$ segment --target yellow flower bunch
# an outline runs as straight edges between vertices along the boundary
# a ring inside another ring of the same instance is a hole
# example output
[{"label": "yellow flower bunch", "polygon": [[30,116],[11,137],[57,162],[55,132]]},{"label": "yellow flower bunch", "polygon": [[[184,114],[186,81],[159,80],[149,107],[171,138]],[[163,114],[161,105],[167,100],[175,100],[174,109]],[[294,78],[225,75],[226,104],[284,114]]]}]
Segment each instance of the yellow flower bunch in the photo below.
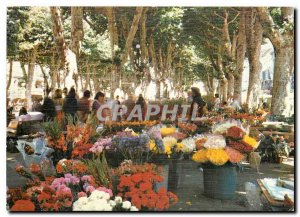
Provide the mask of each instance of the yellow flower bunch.
[{"label": "yellow flower bunch", "polygon": [[204,163],[208,161],[207,154],[207,150],[205,149],[200,149],[202,150],[198,150],[192,157],[192,159],[196,162],[200,163]]},{"label": "yellow flower bunch", "polygon": [[164,136],[163,141],[165,152],[168,156],[172,153],[172,149],[173,149],[176,144],[177,146],[177,140],[175,138],[171,137],[165,137]]},{"label": "yellow flower bunch", "polygon": [[244,137],[242,141],[244,143],[248,145],[249,145],[255,149],[258,147],[258,142],[253,138],[247,135],[245,136]]},{"label": "yellow flower bunch", "polygon": [[177,143],[176,150],[176,151],[180,152],[178,151],[183,151],[184,145],[183,143]]},{"label": "yellow flower bunch", "polygon": [[150,140],[149,145],[150,152],[151,151],[156,152],[157,150],[156,145],[154,140]]},{"label": "yellow flower bunch", "polygon": [[210,162],[214,164],[219,166],[223,165],[229,160],[229,156],[228,155],[224,149],[207,149],[207,153],[206,156]]},{"label": "yellow flower bunch", "polygon": [[160,131],[162,136],[164,137],[172,134],[176,132],[176,128],[161,128]]}]

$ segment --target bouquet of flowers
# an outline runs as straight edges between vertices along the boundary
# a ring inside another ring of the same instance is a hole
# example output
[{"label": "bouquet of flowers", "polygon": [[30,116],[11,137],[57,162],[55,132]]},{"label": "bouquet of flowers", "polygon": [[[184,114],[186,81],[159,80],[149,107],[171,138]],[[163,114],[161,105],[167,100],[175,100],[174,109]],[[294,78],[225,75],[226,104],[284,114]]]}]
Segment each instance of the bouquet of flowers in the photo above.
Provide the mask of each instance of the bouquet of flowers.
[{"label": "bouquet of flowers", "polygon": [[181,132],[176,132],[170,135],[170,136],[175,138],[178,140],[176,141],[181,141],[186,138],[187,138],[187,135],[185,133]]},{"label": "bouquet of flowers", "polygon": [[220,135],[210,135],[207,137],[207,141],[203,144],[202,149],[200,146],[198,150],[195,154],[194,154],[192,158],[195,162],[202,163],[211,163],[215,165],[220,166],[225,164],[228,162],[233,163],[237,163],[243,160],[244,159],[244,155],[238,151],[230,147],[226,146],[226,142],[224,137]]}]

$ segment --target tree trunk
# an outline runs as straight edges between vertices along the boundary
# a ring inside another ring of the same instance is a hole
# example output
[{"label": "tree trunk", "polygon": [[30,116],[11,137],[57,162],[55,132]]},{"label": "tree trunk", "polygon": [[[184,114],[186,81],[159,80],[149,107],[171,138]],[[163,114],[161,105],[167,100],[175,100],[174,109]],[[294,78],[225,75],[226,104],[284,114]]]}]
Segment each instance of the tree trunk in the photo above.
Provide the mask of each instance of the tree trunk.
[{"label": "tree trunk", "polygon": [[245,12],[243,8],[240,17],[239,30],[238,35],[236,53],[236,72],[234,78],[234,98],[238,100],[242,103],[242,79],[244,68],[244,64],[246,49],[246,42],[245,23]]},{"label": "tree trunk", "polygon": [[271,109],[272,114],[277,115],[286,115],[289,109],[287,105],[289,105],[290,85],[290,66],[289,62],[292,54],[293,47],[289,47],[291,48],[282,48],[278,50],[276,50],[275,62],[275,66],[273,82],[272,94]]},{"label": "tree trunk", "polygon": [[24,62],[20,62],[21,67],[23,75],[23,80],[24,78],[25,83],[27,83],[27,72],[26,71]]},{"label": "tree trunk", "polygon": [[260,54],[261,49],[262,37],[263,30],[261,24],[256,15],[255,9],[253,8],[246,9],[245,18],[246,37],[247,43],[248,56],[250,69],[249,74],[249,83],[246,102],[248,106],[248,108],[252,108],[258,106],[258,96],[260,89],[261,84],[260,83],[260,75],[261,71]]},{"label": "tree trunk", "polygon": [[90,72],[91,72],[89,64],[87,62],[86,67],[86,80],[85,85],[83,91],[87,90],[89,85],[90,79]]},{"label": "tree trunk", "polygon": [[[273,83],[272,94],[271,109],[271,113],[275,115],[287,115],[288,109],[290,103],[288,98],[290,91],[290,74],[293,70],[294,46],[294,28],[289,29],[287,28],[285,32],[280,32],[279,28],[275,28],[276,26],[267,8],[263,7],[258,7],[260,8],[256,8],[259,18],[262,23],[264,27],[265,32],[267,36],[271,41],[275,49],[275,62]],[[281,9],[281,19],[285,21],[287,26],[294,25],[294,9],[292,8],[285,7]]]},{"label": "tree trunk", "polygon": [[156,80],[156,99],[160,99],[160,95],[161,89],[160,80]]},{"label": "tree trunk", "polygon": [[227,102],[228,98],[227,99],[228,86],[228,82],[226,78],[224,77],[221,81],[221,98],[223,102]]},{"label": "tree trunk", "polygon": [[72,22],[71,29],[71,39],[70,48],[76,55],[78,58],[79,54],[80,47],[80,43],[82,40],[84,35],[83,26],[83,7],[71,7],[71,24]]},{"label": "tree trunk", "polygon": [[233,98],[234,92],[234,77],[232,73],[229,73],[228,76],[228,84],[227,97],[229,98]]},{"label": "tree trunk", "polygon": [[128,56],[129,53],[132,46],[132,43],[135,36],[136,32],[138,28],[139,21],[141,17],[143,11],[143,7],[137,7],[136,10],[131,27],[130,31],[126,40],[126,42],[124,52],[121,58],[121,67],[119,68],[122,68],[127,60]]},{"label": "tree trunk", "polygon": [[12,77],[13,65],[13,60],[11,57],[9,60],[9,72],[7,84],[6,89],[6,97],[8,97],[8,92],[10,88],[11,84]]},{"label": "tree trunk", "polygon": [[73,78],[73,74],[77,74],[77,65],[76,56],[66,45],[63,33],[63,27],[59,7],[50,7],[51,16],[52,20],[52,29],[55,40],[58,53],[64,64],[64,86],[69,85],[67,86],[72,86],[75,84]]},{"label": "tree trunk", "polygon": [[39,64],[41,71],[43,75],[44,81],[44,87],[46,90],[49,89],[49,84],[47,76],[45,71],[42,65],[40,64]]},{"label": "tree trunk", "polygon": [[30,111],[31,109],[32,103],[31,92],[33,80],[34,75],[34,71],[36,59],[37,51],[37,47],[36,47],[30,52],[31,54],[29,58],[28,70],[27,81],[26,86],[25,97],[27,101],[27,110]]}]

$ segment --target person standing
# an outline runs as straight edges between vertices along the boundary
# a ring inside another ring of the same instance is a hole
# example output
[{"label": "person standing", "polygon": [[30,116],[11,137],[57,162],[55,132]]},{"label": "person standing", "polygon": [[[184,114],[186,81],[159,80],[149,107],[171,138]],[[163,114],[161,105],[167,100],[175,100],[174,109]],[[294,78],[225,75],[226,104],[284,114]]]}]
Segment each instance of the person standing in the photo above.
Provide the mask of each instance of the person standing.
[{"label": "person standing", "polygon": [[83,97],[79,100],[78,105],[78,116],[79,120],[83,123],[85,123],[87,119],[89,114],[90,114],[90,100],[89,100],[91,93],[89,90],[85,90],[87,91],[84,91]]},{"label": "person standing", "polygon": [[49,95],[51,91],[51,89],[47,89],[46,92],[46,98],[45,96],[44,101],[42,107],[42,112],[44,115],[44,121],[53,121],[56,115],[55,103],[54,102],[49,96]]},{"label": "person standing", "polygon": [[201,96],[201,94],[199,88],[195,87],[193,87],[191,88],[193,100],[191,104],[190,117],[192,117],[193,111],[195,109],[197,109],[196,116],[197,117],[202,117],[204,113],[204,108],[206,104],[206,103]]},{"label": "person standing", "polygon": [[217,110],[220,108],[221,104],[220,97],[219,99],[219,94],[215,94],[214,103],[214,109]]},{"label": "person standing", "polygon": [[135,105],[134,97],[131,93],[128,98],[128,99],[123,102],[123,105],[126,106],[127,110],[125,115],[124,113],[124,117],[126,120],[128,116],[129,116]]},{"label": "person standing", "polygon": [[[106,103],[105,98],[105,94],[101,92],[97,92],[94,98],[94,100],[92,106],[92,113],[95,115],[97,115],[97,112],[100,107],[105,105]],[[106,108],[102,110],[102,117],[105,118],[109,116],[110,115],[109,112],[109,108]]]},{"label": "person standing", "polygon": [[64,101],[62,97],[62,90],[60,89],[56,89],[54,94],[53,99],[55,106],[57,120],[60,122],[62,122],[63,118],[63,114],[62,109],[63,103]]},{"label": "person standing", "polygon": [[68,94],[65,99],[63,104],[63,108],[62,108],[66,118],[69,114],[72,117],[74,124],[76,120],[76,115],[78,108],[76,97],[76,93],[74,88],[71,88]]},{"label": "person standing", "polygon": [[142,115],[142,119],[144,120],[146,112],[146,103],[142,95],[143,94],[139,94],[138,101],[137,99],[136,105],[140,105],[141,107]]}]

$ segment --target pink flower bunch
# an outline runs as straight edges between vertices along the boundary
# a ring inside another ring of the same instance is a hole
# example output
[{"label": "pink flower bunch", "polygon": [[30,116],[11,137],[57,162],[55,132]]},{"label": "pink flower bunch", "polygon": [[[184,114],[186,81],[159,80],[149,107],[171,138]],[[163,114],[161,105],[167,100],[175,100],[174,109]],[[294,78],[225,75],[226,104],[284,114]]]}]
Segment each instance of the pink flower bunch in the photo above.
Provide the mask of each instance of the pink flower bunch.
[{"label": "pink flower bunch", "polygon": [[225,150],[229,158],[229,161],[232,163],[237,163],[243,160],[244,159],[244,155],[238,151],[228,146],[227,147],[226,145]]},{"label": "pink flower bunch", "polygon": [[87,197],[87,194],[84,192],[79,192],[77,195],[78,198],[83,197]]},{"label": "pink flower bunch", "polygon": [[110,138],[102,138],[100,139],[88,150],[94,153],[98,154],[102,153],[102,151],[106,149],[110,149],[110,148],[112,144],[112,139]]},{"label": "pink flower bunch", "polygon": [[96,190],[102,191],[107,193],[111,196],[109,197],[113,197],[113,194],[111,189],[108,189],[104,187],[98,187]]},{"label": "pink flower bunch", "polygon": [[53,187],[56,189],[60,189],[65,187],[63,186],[66,186],[70,184],[75,185],[79,184],[80,180],[75,176],[73,176],[69,173],[64,175],[66,176],[64,177],[54,179],[51,185]]},{"label": "pink flower bunch", "polygon": [[95,180],[93,176],[89,175],[85,175],[81,177],[81,181],[85,184],[83,184],[83,188],[86,193],[91,193],[97,188],[93,187],[96,186]]}]

